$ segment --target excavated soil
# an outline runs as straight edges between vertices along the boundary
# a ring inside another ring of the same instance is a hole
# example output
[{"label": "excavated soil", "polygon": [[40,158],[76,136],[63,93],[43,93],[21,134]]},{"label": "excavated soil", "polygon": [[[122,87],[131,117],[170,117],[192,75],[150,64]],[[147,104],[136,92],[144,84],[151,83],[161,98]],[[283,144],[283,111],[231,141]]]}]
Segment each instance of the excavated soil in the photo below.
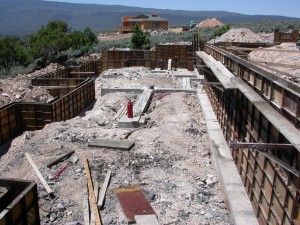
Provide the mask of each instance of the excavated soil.
[{"label": "excavated soil", "polygon": [[[102,87],[143,87],[151,85],[158,87],[178,87],[183,86],[179,80],[170,75],[162,74],[151,74],[149,70],[141,67],[136,67],[104,72],[123,74],[117,78],[103,79],[101,75],[96,81],[96,102],[90,109],[78,116],[68,121],[49,124],[42,130],[31,132],[26,132],[13,140],[9,149],[0,159],[0,177],[18,178],[34,180],[38,183],[38,188],[41,224],[83,224],[83,191],[86,186],[86,179],[82,159],[84,153],[88,157],[94,183],[98,182],[102,185],[107,170],[112,169],[112,177],[101,213],[103,224],[127,224],[127,221],[113,191],[116,187],[140,186],[157,215],[160,224],[197,225],[204,224],[233,224],[230,216],[211,156],[208,137],[205,124],[197,98],[194,94],[187,94],[183,92],[166,95],[155,94],[146,115],[149,121],[154,121],[154,125],[150,128],[141,129],[133,133],[128,139],[135,142],[135,146],[129,151],[124,151],[101,148],[88,147],[88,142],[95,139],[123,140],[126,132],[131,129],[118,128],[117,122],[114,118],[119,109],[126,105],[129,99],[136,99],[138,95],[122,93],[114,93],[101,96],[100,91]],[[62,162],[50,169],[46,167],[47,163],[61,154],[70,150],[75,150],[72,162],[57,180],[50,180],[68,161]],[[49,197],[24,155],[25,151],[29,153],[54,192],[54,197]],[[176,73],[189,73],[184,70],[180,70]]]},{"label": "excavated soil", "polygon": [[[290,79],[299,83],[300,82],[299,77],[300,79],[300,69],[296,68],[288,68],[280,66],[274,66],[268,65],[267,67],[263,65],[267,63],[274,63],[298,66],[300,65],[300,51],[297,48],[295,43],[282,43],[282,44],[272,47],[268,48],[271,49],[279,50],[279,51],[263,51],[263,49],[260,51],[254,51],[248,54],[248,59],[255,62],[259,63],[263,68],[277,75],[286,79]],[[290,52],[280,52],[280,49],[281,50],[290,50],[299,51],[294,53]],[[288,76],[291,75],[293,76]],[[294,78],[296,77],[297,79]]]},{"label": "excavated soil", "polygon": [[225,25],[222,22],[215,18],[208,18],[204,20],[197,24],[196,27],[203,28],[219,27],[221,27]]},{"label": "excavated soil", "polygon": [[274,35],[273,33],[267,34],[269,33],[263,33],[257,34],[246,28],[231,28],[229,31],[219,37],[216,38],[209,41],[208,43],[212,44],[220,42],[235,42],[254,43],[273,43],[274,41]]},{"label": "excavated soil", "polygon": [[46,68],[36,71],[30,74],[20,74],[13,78],[0,79],[0,107],[7,104],[14,102],[47,102],[53,98],[45,88],[41,87],[31,86],[31,79],[48,73],[54,71],[58,69],[58,64],[51,64]]}]

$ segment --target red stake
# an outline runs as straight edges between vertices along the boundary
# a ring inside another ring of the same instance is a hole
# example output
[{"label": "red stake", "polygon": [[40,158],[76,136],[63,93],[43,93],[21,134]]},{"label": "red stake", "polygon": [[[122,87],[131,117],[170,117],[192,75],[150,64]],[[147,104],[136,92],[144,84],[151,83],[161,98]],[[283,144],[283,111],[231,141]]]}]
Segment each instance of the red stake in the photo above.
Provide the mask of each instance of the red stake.
[{"label": "red stake", "polygon": [[67,168],[70,163],[68,163],[63,167],[62,168],[56,175],[55,175],[50,179],[53,180],[54,180],[58,178],[63,171]]}]

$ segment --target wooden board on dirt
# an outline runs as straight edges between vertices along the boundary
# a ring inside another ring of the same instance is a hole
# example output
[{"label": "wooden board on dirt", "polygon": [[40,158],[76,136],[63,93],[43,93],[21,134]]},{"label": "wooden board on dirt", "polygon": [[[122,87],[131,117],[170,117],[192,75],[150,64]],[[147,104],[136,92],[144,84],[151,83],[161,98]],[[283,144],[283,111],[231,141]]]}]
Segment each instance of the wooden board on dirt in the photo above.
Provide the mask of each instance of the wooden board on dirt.
[{"label": "wooden board on dirt", "polygon": [[135,143],[131,141],[116,140],[98,139],[94,139],[96,140],[93,140],[87,145],[91,147],[110,148],[113,149],[118,149],[128,151],[135,145]]},{"label": "wooden board on dirt", "polygon": [[132,223],[136,222],[135,220],[135,216],[138,215],[155,215],[155,213],[153,209],[149,203],[141,190],[139,186],[134,186],[132,187],[120,188],[116,188],[114,191],[128,220],[128,223]]}]

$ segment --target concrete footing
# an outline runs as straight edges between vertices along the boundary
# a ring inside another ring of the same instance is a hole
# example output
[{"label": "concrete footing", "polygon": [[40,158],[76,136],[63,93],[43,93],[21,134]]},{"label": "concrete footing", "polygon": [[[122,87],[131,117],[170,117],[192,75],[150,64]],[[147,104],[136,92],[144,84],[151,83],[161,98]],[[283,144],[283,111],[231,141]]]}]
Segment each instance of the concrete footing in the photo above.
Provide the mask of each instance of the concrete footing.
[{"label": "concrete footing", "polygon": [[233,221],[235,225],[257,225],[259,224],[241,179],[236,167],[220,126],[215,115],[208,97],[205,92],[198,91],[198,96],[200,103],[205,119],[208,132],[210,138],[210,142],[213,159],[214,159],[219,178],[220,178],[228,205],[230,210]]},{"label": "concrete footing", "polygon": [[131,118],[126,118],[128,117],[124,116],[120,118],[118,122],[118,127],[121,128],[137,128],[146,124],[146,117],[144,116],[139,116]]},{"label": "concrete footing", "polygon": [[136,116],[141,115],[141,114],[146,112],[147,108],[148,108],[151,101],[154,90],[153,89],[145,88],[143,92],[139,97],[135,104],[134,105],[133,112],[134,116]]},{"label": "concrete footing", "polygon": [[139,94],[143,93],[144,89],[140,88],[101,88],[101,96],[104,96],[106,94],[120,92],[130,93]]}]

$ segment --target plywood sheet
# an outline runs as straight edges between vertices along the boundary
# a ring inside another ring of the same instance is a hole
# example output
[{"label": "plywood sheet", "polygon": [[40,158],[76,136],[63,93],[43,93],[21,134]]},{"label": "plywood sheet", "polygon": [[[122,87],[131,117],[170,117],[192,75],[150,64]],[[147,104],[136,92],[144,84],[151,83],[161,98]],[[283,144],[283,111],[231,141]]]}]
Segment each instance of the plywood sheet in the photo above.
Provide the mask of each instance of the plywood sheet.
[{"label": "plywood sheet", "polygon": [[133,223],[137,221],[135,221],[135,216],[138,215],[155,215],[155,213],[153,209],[149,203],[141,190],[139,186],[135,186],[131,187],[121,188],[116,188],[114,191],[118,199],[127,218],[129,223]]}]

